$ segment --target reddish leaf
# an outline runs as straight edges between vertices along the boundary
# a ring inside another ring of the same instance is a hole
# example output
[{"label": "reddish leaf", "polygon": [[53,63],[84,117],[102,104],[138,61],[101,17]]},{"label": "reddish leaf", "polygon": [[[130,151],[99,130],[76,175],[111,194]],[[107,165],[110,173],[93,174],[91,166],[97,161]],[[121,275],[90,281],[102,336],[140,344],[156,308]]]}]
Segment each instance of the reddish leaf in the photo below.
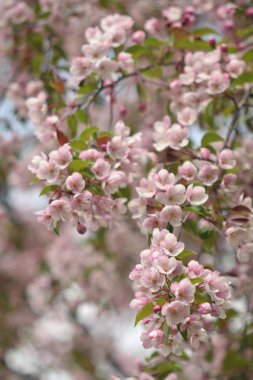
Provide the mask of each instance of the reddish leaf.
[{"label": "reddish leaf", "polygon": [[60,145],[63,145],[69,142],[69,140],[67,136],[61,131],[57,129],[56,131],[57,135],[57,138]]}]

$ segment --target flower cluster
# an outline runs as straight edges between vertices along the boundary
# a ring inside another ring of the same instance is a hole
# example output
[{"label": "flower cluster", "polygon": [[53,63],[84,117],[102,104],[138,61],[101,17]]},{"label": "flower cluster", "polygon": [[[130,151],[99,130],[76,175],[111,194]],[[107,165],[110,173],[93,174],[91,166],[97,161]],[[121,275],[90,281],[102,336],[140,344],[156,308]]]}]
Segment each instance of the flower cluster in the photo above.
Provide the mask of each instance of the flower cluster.
[{"label": "flower cluster", "polygon": [[180,259],[180,254],[183,256],[184,244],[177,240],[176,236],[165,229],[154,229],[149,249],[141,251],[141,264],[136,265],[130,275],[130,279],[134,281],[136,289],[135,298],[131,302],[130,306],[141,311],[148,310],[148,315],[144,315],[143,321],[144,331],[141,336],[144,348],[154,347],[161,350],[166,355],[173,353],[177,355],[181,355],[186,340],[194,348],[198,347],[200,342],[205,342],[209,339],[203,323],[203,315],[208,315],[225,318],[225,308],[229,305],[230,294],[229,283],[216,271],[205,269],[198,261],[192,260],[185,266]]},{"label": "flower cluster", "polygon": [[194,7],[189,6],[183,10],[182,8],[173,6],[166,9],[162,12],[162,14],[165,20],[167,26],[175,28],[179,28],[187,26],[192,26],[195,22],[195,11]]},{"label": "flower cluster", "polygon": [[[112,57],[110,50],[118,47],[126,42],[127,38],[127,32],[133,27],[133,21],[131,17],[115,14],[103,18],[100,23],[100,27],[91,27],[87,29],[85,33],[87,44],[83,45],[81,50],[82,50],[83,55],[73,59],[70,69],[71,75],[72,73],[71,84],[77,85],[92,73],[98,74],[103,79],[111,79],[112,74],[120,70],[126,71],[127,72],[133,70],[133,59],[131,54],[123,51],[118,54],[117,57]],[[132,38],[133,42],[141,42],[144,37],[141,31],[133,33]]]},{"label": "flower cluster", "polygon": [[143,155],[144,151],[141,146],[141,133],[130,136],[130,129],[122,122],[118,122],[115,127],[115,135],[104,138],[95,140],[96,146],[77,153],[67,143],[58,149],[50,152],[48,156],[43,153],[34,157],[29,167],[30,171],[35,174],[38,179],[45,182],[49,185],[44,189],[44,193],[49,195],[49,204],[46,209],[38,212],[38,220],[49,229],[55,228],[58,222],[72,220],[77,227],[78,232],[83,233],[88,229],[93,231],[102,226],[106,226],[126,211],[125,203],[127,199],[121,196],[120,189],[126,187],[136,175],[135,170],[139,168],[138,161],[146,159]]},{"label": "flower cluster", "polygon": [[199,52],[186,52],[184,59],[184,68],[182,73],[170,83],[170,92],[172,101],[170,107],[173,112],[177,115],[177,119],[180,124],[184,126],[192,125],[197,120],[197,116],[204,110],[213,97],[225,93],[230,87],[232,80],[239,77],[244,71],[246,66],[244,61],[240,59],[234,54],[227,54],[227,46],[222,46],[210,52],[197,51]]}]

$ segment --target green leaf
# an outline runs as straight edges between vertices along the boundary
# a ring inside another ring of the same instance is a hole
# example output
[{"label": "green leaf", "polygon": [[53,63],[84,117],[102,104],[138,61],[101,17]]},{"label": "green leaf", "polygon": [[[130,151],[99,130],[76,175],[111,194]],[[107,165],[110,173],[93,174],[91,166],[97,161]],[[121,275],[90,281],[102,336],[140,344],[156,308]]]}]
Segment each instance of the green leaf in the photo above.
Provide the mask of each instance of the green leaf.
[{"label": "green leaf", "polygon": [[217,134],[213,132],[207,132],[203,137],[201,141],[201,146],[206,147],[211,143],[219,141],[224,141],[222,137]]},{"label": "green leaf", "polygon": [[200,206],[188,206],[184,207],[184,211],[189,212],[193,212],[199,215],[205,215],[203,216],[209,215],[209,212],[207,208],[206,210],[203,206],[199,205]]},{"label": "green leaf", "polygon": [[251,26],[252,27],[248,27],[237,31],[238,36],[243,37],[247,37],[252,35],[253,33],[253,27]]},{"label": "green leaf", "polygon": [[92,136],[98,131],[98,128],[94,126],[95,127],[91,127],[86,129],[82,132],[80,136],[80,140],[85,141]]},{"label": "green leaf", "polygon": [[55,228],[54,227],[54,232],[57,233],[55,234],[59,236],[60,234],[60,225],[61,223],[62,222],[58,221]]},{"label": "green leaf", "polygon": [[145,86],[140,82],[138,82],[136,88],[138,95],[141,101],[146,102],[149,98],[149,94]]},{"label": "green leaf", "polygon": [[82,84],[78,92],[79,95],[84,95],[90,92],[95,91],[98,87],[98,83],[96,82],[89,82],[91,83],[86,83]]},{"label": "green leaf", "polygon": [[87,143],[86,145],[83,141],[79,140],[72,140],[69,144],[71,147],[72,148],[80,150],[86,150],[87,148]]},{"label": "green leaf", "polygon": [[211,51],[212,49],[212,48],[208,42],[199,40],[192,41],[186,40],[177,40],[176,38],[175,43],[175,45],[174,45],[176,48],[189,50],[194,51],[200,51],[198,50],[207,51]]},{"label": "green leaf", "polygon": [[78,119],[81,123],[86,124],[84,125],[88,124],[89,120],[88,114],[83,110],[79,108],[76,112],[76,115]]},{"label": "green leaf", "polygon": [[170,233],[173,233],[173,227],[169,222],[168,225],[167,224],[166,228]]},{"label": "green leaf", "polygon": [[198,229],[195,221],[189,219],[187,220],[186,221],[183,226],[186,231],[191,233],[191,235],[196,236],[198,235]]},{"label": "green leaf", "polygon": [[151,303],[147,303],[137,314],[135,320],[135,326],[142,320],[152,313],[153,311],[153,304]]},{"label": "green leaf", "polygon": [[[154,366],[151,366],[145,367],[145,371],[158,373],[161,377],[162,374],[163,376],[166,375],[170,374],[170,373],[179,371],[181,368],[180,364],[167,360],[166,360]],[[164,379],[164,377],[161,378]],[[159,378],[160,380],[160,377]]]},{"label": "green leaf", "polygon": [[187,263],[189,260],[191,258],[196,255],[197,255],[197,253],[191,250],[184,250],[184,251],[180,253],[180,254],[176,256],[177,259],[183,261],[185,263]]},{"label": "green leaf", "polygon": [[204,280],[204,279],[200,277],[198,278],[191,279],[191,283],[194,284],[198,284],[203,282]]},{"label": "green leaf", "polygon": [[45,187],[44,187],[40,193],[39,196],[46,195],[48,192],[53,191],[60,188],[59,187],[58,185],[49,185]]},{"label": "green leaf", "polygon": [[150,49],[143,47],[145,46],[138,45],[134,45],[127,49],[127,52],[131,54],[135,60],[141,57],[142,56],[151,54],[150,53]]},{"label": "green leaf", "polygon": [[78,122],[75,115],[73,113],[72,115],[68,115],[67,119],[68,125],[70,130],[71,138],[75,137],[77,133]]},{"label": "green leaf", "polygon": [[201,28],[198,28],[193,30],[194,34],[198,36],[206,35],[215,34],[219,34],[218,31],[215,30],[211,28],[205,27]]},{"label": "green leaf", "polygon": [[203,240],[208,239],[208,238],[210,235],[212,231],[212,230],[205,228],[206,229],[201,229],[199,232],[199,237]]},{"label": "green leaf", "polygon": [[82,170],[87,168],[91,166],[91,165],[90,161],[85,161],[77,159],[77,160],[72,160],[68,166],[68,170],[70,174],[74,172],[81,172]]},{"label": "green leaf", "polygon": [[143,43],[143,46],[155,48],[155,47],[159,47],[158,48],[163,45],[166,45],[166,41],[157,39],[158,38],[150,37],[148,38],[146,38]]},{"label": "green leaf", "polygon": [[31,182],[30,184],[32,185],[38,183],[40,183],[41,180],[39,178],[35,177]]},{"label": "green leaf", "polygon": [[232,82],[236,85],[242,85],[246,83],[253,83],[253,73],[251,72],[245,72],[239,76],[239,77]]},{"label": "green leaf", "polygon": [[151,78],[161,78],[162,76],[162,68],[160,66],[156,66],[156,67],[143,71],[142,72],[143,75]]},{"label": "green leaf", "polygon": [[248,62],[253,61],[253,50],[248,50],[242,57],[242,59],[246,62]]}]

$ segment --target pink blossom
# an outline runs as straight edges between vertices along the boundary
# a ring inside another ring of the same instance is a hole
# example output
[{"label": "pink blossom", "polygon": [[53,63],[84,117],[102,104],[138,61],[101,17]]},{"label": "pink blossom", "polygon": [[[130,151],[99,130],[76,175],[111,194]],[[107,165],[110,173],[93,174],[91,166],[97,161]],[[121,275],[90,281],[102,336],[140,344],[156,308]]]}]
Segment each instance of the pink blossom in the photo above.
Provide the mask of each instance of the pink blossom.
[{"label": "pink blossom", "polygon": [[197,168],[189,161],[185,161],[182,165],[178,167],[178,174],[183,178],[189,181],[193,181],[197,173]]},{"label": "pink blossom", "polygon": [[92,171],[95,175],[97,179],[101,180],[105,180],[108,176],[110,172],[111,168],[110,163],[105,160],[102,158],[98,158],[95,163],[91,168]]},{"label": "pink blossom", "polygon": [[211,73],[210,78],[208,81],[208,87],[207,92],[212,95],[214,95],[222,93],[228,89],[230,85],[230,82],[229,77],[227,73],[223,73],[220,71],[216,70]]},{"label": "pink blossom", "polygon": [[214,165],[208,163],[201,166],[201,167],[199,171],[198,176],[200,180],[204,185],[209,186],[213,185],[218,179],[219,173],[219,172],[218,168]]},{"label": "pink blossom", "polygon": [[153,176],[157,189],[162,190],[167,190],[165,189],[169,186],[167,185],[171,185],[175,183],[175,176],[173,173],[169,173],[166,169],[160,169],[158,173]]},{"label": "pink blossom", "polygon": [[192,205],[200,205],[204,204],[207,200],[208,199],[208,195],[205,192],[205,188],[201,186],[193,186],[192,184],[190,185],[189,185],[186,191],[186,198],[188,202]]},{"label": "pink blossom", "polygon": [[160,27],[160,23],[158,19],[153,17],[154,18],[149,19],[145,22],[144,27],[147,32],[151,34],[155,34],[158,30],[159,32]]},{"label": "pink blossom", "polygon": [[108,177],[105,179],[102,185],[106,193],[113,194],[119,190],[119,188],[126,187],[127,183],[127,178],[125,173],[121,171],[115,170],[111,170]]},{"label": "pink blossom", "polygon": [[229,149],[225,149],[218,153],[218,158],[219,166],[223,169],[231,169],[236,165],[236,161],[234,155],[234,153]]},{"label": "pink blossom", "polygon": [[175,184],[177,185],[168,185],[167,189],[165,193],[158,193],[156,197],[158,201],[159,201],[165,205],[180,205],[185,202],[186,197],[185,192],[185,188],[184,186],[180,184]]},{"label": "pink blossom", "polygon": [[157,330],[146,331],[142,333],[140,338],[143,343],[143,347],[145,348],[149,348],[153,347],[155,348],[159,348],[164,338],[164,334],[162,330],[160,329],[155,329]]},{"label": "pink blossom", "polygon": [[161,220],[167,223],[169,223],[173,226],[180,226],[182,223],[183,214],[182,210],[179,206],[175,205],[171,206],[167,206],[163,208],[160,214],[160,216]]},{"label": "pink blossom", "polygon": [[230,60],[226,67],[228,73],[232,78],[236,78],[242,74],[245,69],[246,65],[245,62],[236,58],[234,58]]},{"label": "pink blossom", "polygon": [[201,265],[198,261],[192,260],[188,263],[188,265],[185,271],[185,272],[190,278],[201,277],[203,273],[203,265]]},{"label": "pink blossom", "polygon": [[137,44],[141,44],[144,41],[145,37],[145,32],[141,30],[137,30],[139,31],[135,31],[132,35],[131,38],[133,42]]},{"label": "pink blossom", "polygon": [[195,287],[188,278],[185,278],[178,283],[175,291],[175,295],[178,300],[187,303],[185,304],[189,304],[193,302],[194,301]]},{"label": "pink blossom", "polygon": [[109,31],[117,29],[121,29],[121,28],[125,30],[131,29],[134,23],[133,19],[129,16],[122,15],[118,14],[112,14],[114,15],[109,15],[103,18],[100,23],[102,30],[107,31]]},{"label": "pink blossom", "polygon": [[210,273],[205,277],[204,282],[206,290],[210,294],[213,299],[218,305],[224,303],[224,301],[229,299],[231,296],[229,286],[224,277],[221,277],[218,272],[214,272]]},{"label": "pink blossom", "polygon": [[55,163],[55,162],[43,160],[39,163],[38,173],[37,171],[37,177],[41,180],[47,180],[48,183],[52,183],[56,181],[58,177],[60,172],[59,168]]},{"label": "pink blossom", "polygon": [[45,225],[48,230],[53,230],[53,229],[55,226],[54,220],[48,209],[44,209],[46,210],[41,210],[36,212],[35,214],[39,217],[37,217],[38,222],[44,225]]},{"label": "pink blossom", "polygon": [[104,153],[92,148],[81,152],[79,156],[80,159],[85,160],[90,160],[94,161],[98,159],[98,158],[102,158],[104,157]]},{"label": "pink blossom", "polygon": [[75,194],[81,193],[85,186],[85,182],[81,174],[77,172],[74,172],[73,174],[66,179],[66,186],[68,190]]},{"label": "pink blossom", "polygon": [[177,267],[177,260],[173,257],[168,257],[162,254],[163,255],[159,255],[153,259],[153,264],[158,271],[162,274],[164,274],[170,279],[174,278],[173,277],[173,273],[176,271]]},{"label": "pink blossom", "polygon": [[163,228],[167,226],[165,224],[157,215],[153,214],[148,214],[150,215],[146,218],[144,220],[142,224],[144,231],[151,233],[152,232],[154,228]]},{"label": "pink blossom", "polygon": [[236,180],[237,182],[237,175],[232,173],[229,173],[224,175],[220,186],[226,192],[235,192],[237,189]]},{"label": "pink blossom", "polygon": [[186,318],[190,315],[190,310],[188,306],[184,303],[180,301],[172,301],[174,302],[164,304],[162,308],[162,315],[165,316],[167,324],[170,326],[176,325],[182,322]]},{"label": "pink blossom", "polygon": [[150,289],[151,292],[155,292],[159,290],[165,283],[165,276],[160,273],[159,272],[158,270],[152,267],[148,269],[146,269],[144,270],[141,275],[140,280],[140,284],[145,287]]},{"label": "pink blossom", "polygon": [[63,221],[68,219],[70,211],[70,206],[67,200],[61,199],[57,200],[55,200],[50,203],[48,207],[49,212],[55,221],[56,220],[63,220]]},{"label": "pink blossom", "polygon": [[73,198],[71,202],[71,208],[76,211],[81,212],[88,210],[91,204],[92,196],[92,194],[88,191],[84,191],[80,194],[76,194]]},{"label": "pink blossom", "polygon": [[118,62],[121,69],[127,71],[127,72],[131,72],[133,70],[134,62],[133,58],[131,54],[126,52],[120,52],[118,56]]},{"label": "pink blossom", "polygon": [[50,160],[55,162],[60,169],[65,169],[71,161],[72,160],[72,156],[70,147],[67,145],[63,145],[56,151],[51,151],[49,155],[49,158]]},{"label": "pink blossom", "polygon": [[189,107],[185,107],[179,112],[178,113],[177,119],[180,124],[185,127],[188,126],[192,125],[197,119],[197,111]]},{"label": "pink blossom", "polygon": [[211,306],[210,303],[206,302],[205,302],[201,304],[200,304],[198,308],[198,312],[201,314],[205,315],[206,314],[210,314],[211,310]]},{"label": "pink blossom", "polygon": [[176,236],[164,229],[160,231],[156,228],[153,232],[153,235],[151,243],[151,249],[160,250],[165,254],[169,256],[176,256],[184,250],[184,243],[180,242],[177,242],[177,240]]},{"label": "pink blossom", "polygon": [[165,19],[171,24],[175,24],[175,25],[180,27],[181,25],[181,23],[180,23],[183,13],[182,9],[179,7],[172,6],[168,8],[164,10],[163,10],[162,14]]},{"label": "pink blossom", "polygon": [[161,151],[168,147],[170,145],[169,134],[169,127],[171,126],[171,122],[169,118],[164,116],[163,121],[159,121],[155,122],[154,127],[153,139],[155,140],[154,146],[157,151]]},{"label": "pink blossom", "polygon": [[156,187],[154,181],[150,179],[143,178],[140,182],[139,187],[136,188],[137,193],[141,196],[147,198],[152,198],[156,193]]},{"label": "pink blossom", "polygon": [[168,133],[168,146],[169,146],[173,149],[178,150],[188,145],[188,132],[187,128],[183,128],[178,124],[173,124],[169,130]]},{"label": "pink blossom", "polygon": [[107,145],[107,152],[112,158],[117,159],[122,159],[126,157],[128,152],[128,145],[126,141],[124,140],[119,136],[116,136],[112,138],[112,139]]},{"label": "pink blossom", "polygon": [[130,306],[131,308],[139,310],[142,309],[145,304],[149,302],[149,298],[147,297],[146,293],[142,292],[136,292],[135,295],[136,298],[134,299],[130,302]]}]

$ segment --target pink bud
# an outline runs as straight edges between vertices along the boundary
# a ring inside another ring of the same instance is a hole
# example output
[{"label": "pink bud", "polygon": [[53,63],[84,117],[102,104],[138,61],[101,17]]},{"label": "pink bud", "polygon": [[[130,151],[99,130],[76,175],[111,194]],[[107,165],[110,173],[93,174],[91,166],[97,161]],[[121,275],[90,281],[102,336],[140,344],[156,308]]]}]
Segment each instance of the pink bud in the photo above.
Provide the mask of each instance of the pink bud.
[{"label": "pink bud", "polygon": [[145,103],[141,103],[138,105],[138,109],[140,112],[144,112],[146,110],[146,106]]},{"label": "pink bud", "polygon": [[160,312],[161,308],[161,306],[160,305],[156,305],[155,307],[154,305],[153,311],[156,313]]},{"label": "pink bud", "polygon": [[245,49],[246,47],[246,45],[242,42],[240,42],[237,46],[239,51],[241,51]]},{"label": "pink bud", "polygon": [[214,37],[211,37],[208,41],[210,46],[213,48],[217,47],[216,46],[217,41],[216,40]]},{"label": "pink bud", "polygon": [[232,20],[226,20],[223,25],[224,29],[228,31],[230,31],[234,29],[234,21]]},{"label": "pink bud", "polygon": [[77,232],[82,235],[86,233],[87,229],[85,225],[80,223],[78,223],[77,226]]},{"label": "pink bud", "polygon": [[249,17],[253,17],[253,7],[249,7],[246,11],[246,16]]},{"label": "pink bud", "polygon": [[125,106],[123,105],[122,104],[119,108],[119,115],[122,117],[126,116],[127,112],[127,110]]},{"label": "pink bud", "polygon": [[225,44],[221,44],[220,47],[221,52],[223,53],[227,53],[228,49],[228,46]]},{"label": "pink bud", "polygon": [[201,304],[200,303],[198,310],[199,313],[202,314],[209,314],[211,311],[211,307],[210,303],[206,302]]},{"label": "pink bud", "polygon": [[140,44],[144,41],[145,37],[145,32],[141,30],[137,30],[139,31],[135,31],[132,35],[131,37],[133,42],[137,44]]},{"label": "pink bud", "polygon": [[158,19],[156,18],[152,18],[148,20],[147,20],[144,26],[146,31],[152,34],[156,33],[160,28],[160,23]]},{"label": "pink bud", "polygon": [[209,149],[205,148],[201,148],[200,151],[200,157],[205,160],[206,160],[210,159],[211,153]]}]

